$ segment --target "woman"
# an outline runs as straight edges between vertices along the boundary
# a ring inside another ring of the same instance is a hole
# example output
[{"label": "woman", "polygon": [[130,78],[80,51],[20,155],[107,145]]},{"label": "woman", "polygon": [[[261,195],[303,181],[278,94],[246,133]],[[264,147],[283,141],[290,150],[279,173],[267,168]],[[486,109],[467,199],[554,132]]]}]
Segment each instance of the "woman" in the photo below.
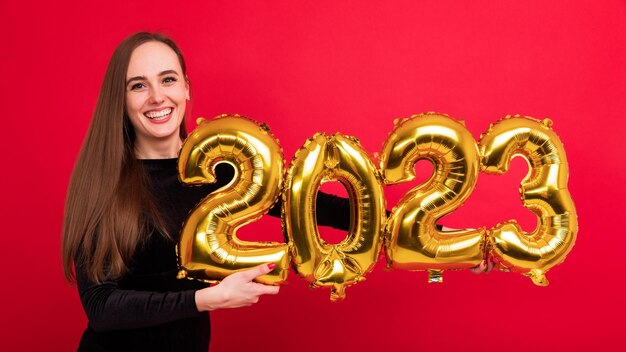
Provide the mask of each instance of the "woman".
[{"label": "woman", "polygon": [[[254,278],[272,271],[272,264],[263,265],[229,276],[211,288],[202,282],[176,279],[177,269],[175,247],[178,240],[180,226],[191,208],[206,195],[228,183],[233,176],[232,169],[218,168],[217,184],[196,188],[183,187],[178,181],[176,165],[177,154],[186,135],[184,120],[190,93],[184,58],[175,43],[163,35],[138,32],[124,40],[116,49],[108,66],[90,127],[71,177],[66,204],[63,234],[63,256],[65,273],[68,280],[76,283],[89,323],[81,339],[79,350],[138,350],[207,351],[210,338],[210,324],[207,312],[216,309],[240,307],[256,303],[261,295],[278,293],[279,288],[253,282]],[[337,197],[321,194],[317,201],[325,204],[318,208],[318,224],[349,229],[349,201]],[[269,212],[280,217],[280,204]]]}]

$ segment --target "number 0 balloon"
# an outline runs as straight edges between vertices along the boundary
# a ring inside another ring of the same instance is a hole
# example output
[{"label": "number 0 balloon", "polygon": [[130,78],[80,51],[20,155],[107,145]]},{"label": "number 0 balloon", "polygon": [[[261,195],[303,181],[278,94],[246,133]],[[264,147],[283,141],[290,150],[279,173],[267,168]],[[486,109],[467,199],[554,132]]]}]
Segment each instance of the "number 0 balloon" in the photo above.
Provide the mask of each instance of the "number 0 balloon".
[{"label": "number 0 balloon", "polygon": [[[381,233],[385,219],[385,205],[382,188],[374,165],[365,151],[355,139],[337,134],[332,135],[316,134],[296,153],[288,172],[286,191],[284,195],[283,213],[284,229],[292,248],[293,263],[298,274],[315,287],[331,287],[331,301],[343,299],[345,295],[345,288],[365,279],[365,275],[372,270],[380,254],[382,243]],[[347,188],[352,208],[351,215],[352,222],[347,238],[339,244],[327,244],[321,238],[316,224],[315,209],[317,193],[322,183],[334,180],[339,181]]]}]

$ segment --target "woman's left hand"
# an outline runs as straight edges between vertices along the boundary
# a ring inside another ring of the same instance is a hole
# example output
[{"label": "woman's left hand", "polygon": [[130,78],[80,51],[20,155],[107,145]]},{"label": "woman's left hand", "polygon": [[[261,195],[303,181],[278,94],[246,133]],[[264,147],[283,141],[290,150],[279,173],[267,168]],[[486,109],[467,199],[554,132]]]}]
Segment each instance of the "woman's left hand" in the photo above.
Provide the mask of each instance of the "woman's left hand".
[{"label": "woman's left hand", "polygon": [[496,267],[497,263],[496,259],[494,257],[490,256],[487,260],[483,260],[478,266],[468,269],[475,274],[488,273],[494,269]]}]

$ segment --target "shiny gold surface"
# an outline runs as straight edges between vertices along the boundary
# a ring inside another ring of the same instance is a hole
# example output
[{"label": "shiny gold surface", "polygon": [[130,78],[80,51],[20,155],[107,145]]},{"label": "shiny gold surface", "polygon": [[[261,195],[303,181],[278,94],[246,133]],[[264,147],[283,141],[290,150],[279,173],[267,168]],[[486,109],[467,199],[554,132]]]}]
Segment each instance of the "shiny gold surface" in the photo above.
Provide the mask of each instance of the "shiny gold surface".
[{"label": "shiny gold surface", "polygon": [[250,242],[239,240],[236,236],[237,229],[262,217],[279,198],[283,182],[284,160],[280,146],[267,127],[247,118],[236,115],[223,115],[208,121],[199,118],[197,127],[184,142],[178,161],[179,178],[184,184],[197,185],[215,182],[214,166],[218,163],[225,162],[231,164],[236,170],[234,179],[226,186],[210,194],[197,205],[185,221],[177,248],[179,263],[179,278],[186,277],[210,282],[214,282],[231,274],[264,263],[274,262],[277,266],[271,273],[258,277],[257,282],[269,284],[278,284],[286,280],[288,274],[289,256],[287,244],[270,242]]},{"label": "shiny gold surface", "polygon": [[485,229],[465,229],[448,232],[438,231],[435,225],[440,218],[461,206],[472,192],[477,182],[479,159],[478,149],[475,140],[462,123],[442,114],[426,113],[395,121],[394,129],[383,146],[380,157],[380,169],[385,183],[389,185],[412,181],[415,177],[414,168],[416,161],[427,160],[433,164],[434,172],[426,182],[410,190],[395,206],[386,224],[385,250],[388,267],[406,270],[427,270],[429,274],[429,282],[442,282],[442,270],[470,268],[480,264],[484,254]]},{"label": "shiny gold surface", "polygon": [[516,116],[506,117],[491,125],[487,132],[482,135],[479,142],[482,157],[481,162],[481,171],[486,173],[501,174],[507,172],[512,157],[519,156],[525,159],[529,166],[529,174],[521,181],[520,196],[524,206],[536,214],[538,221],[536,229],[531,233],[524,232],[514,220],[500,224],[489,230],[488,238],[491,252],[500,262],[502,267],[529,276],[535,284],[543,286],[548,284],[545,274],[547,270],[563,261],[575,242],[577,231],[577,219],[575,207],[567,187],[568,169],[564,148],[558,137],[551,128],[553,122],[548,119],[541,121],[528,117]]},{"label": "shiny gold surface", "polygon": [[[213,282],[237,271],[271,261],[277,266],[274,271],[259,278],[259,282],[277,284],[286,281],[290,254],[295,271],[314,287],[331,287],[331,301],[345,299],[345,288],[363,280],[374,267],[384,242],[388,268],[427,271],[429,282],[443,282],[443,270],[472,268],[491,255],[499,261],[498,267],[527,275],[538,285],[547,285],[546,271],[563,261],[574,244],[577,231],[576,211],[567,187],[568,168],[562,144],[552,129],[552,121],[510,115],[493,124],[481,137],[479,147],[462,123],[443,114],[427,113],[398,120],[384,145],[380,157],[380,173],[356,139],[338,134],[329,135],[318,133],[296,152],[289,169],[283,197],[283,229],[289,244],[240,241],[235,235],[237,229],[262,217],[276,201],[282,188],[284,165],[282,151],[267,127],[244,117],[223,115],[210,121],[200,119],[197,127],[185,141],[179,160],[179,175],[184,184],[215,183],[214,166],[223,161],[236,167],[236,175],[231,183],[209,195],[192,211],[184,225],[177,248],[179,257],[179,276]],[[479,172],[504,174],[514,156],[523,157],[529,164],[529,174],[521,181],[520,196],[523,204],[537,215],[538,225],[534,232],[525,233],[514,220],[499,224],[488,231],[483,228],[441,232],[434,226],[440,218],[454,211],[465,202],[475,187]],[[329,244],[321,239],[315,218],[317,193],[321,183],[338,180],[347,188],[351,205],[351,228],[345,240],[338,244]],[[395,206],[389,219],[385,222],[385,202],[380,178],[389,185],[412,181],[415,177],[414,166],[420,160],[429,160],[435,169],[427,181],[409,191]]]},{"label": "shiny gold surface", "polygon": [[[283,202],[283,223],[284,231],[290,243],[294,267],[298,274],[314,287],[331,287],[331,301],[336,301],[345,298],[345,288],[365,279],[365,275],[373,269],[381,251],[382,241],[382,230],[385,219],[385,203],[382,186],[373,163],[356,139],[338,134],[329,136],[319,133],[310,138],[296,153],[289,168]],[[315,216],[316,196],[321,184],[333,180],[341,182],[348,191],[351,204],[351,227],[345,240],[338,244],[328,244],[320,238]]]}]

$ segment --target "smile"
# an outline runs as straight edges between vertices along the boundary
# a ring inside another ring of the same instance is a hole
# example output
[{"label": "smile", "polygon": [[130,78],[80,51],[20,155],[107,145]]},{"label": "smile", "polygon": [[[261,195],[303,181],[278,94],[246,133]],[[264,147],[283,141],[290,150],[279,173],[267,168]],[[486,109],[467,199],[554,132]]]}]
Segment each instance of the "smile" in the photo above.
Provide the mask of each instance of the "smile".
[{"label": "smile", "polygon": [[144,115],[148,118],[152,120],[157,120],[157,121],[166,119],[171,113],[172,112],[172,108],[168,108],[158,111],[153,111],[145,112]]}]

